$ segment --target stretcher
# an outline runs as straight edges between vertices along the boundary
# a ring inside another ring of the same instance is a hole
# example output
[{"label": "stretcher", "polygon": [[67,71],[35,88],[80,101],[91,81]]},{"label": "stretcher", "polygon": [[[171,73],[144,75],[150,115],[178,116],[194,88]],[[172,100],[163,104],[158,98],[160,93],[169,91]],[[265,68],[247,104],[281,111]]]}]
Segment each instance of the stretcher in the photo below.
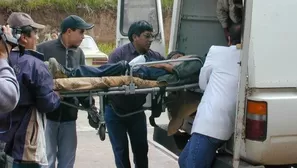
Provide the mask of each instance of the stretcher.
[{"label": "stretcher", "polygon": [[[133,77],[133,71],[131,71],[124,76],[93,77],[67,78],[54,79],[54,90],[59,91],[60,95],[64,98],[71,97],[90,97],[90,105],[91,103],[91,97],[99,96],[99,111],[96,113],[89,108],[85,108],[81,105],[77,106],[63,101],[60,103],[82,110],[87,111],[90,115],[94,121],[98,121],[98,132],[99,136],[102,141],[105,139],[106,129],[104,117],[104,108],[107,103],[106,99],[108,95],[122,95],[145,94],[151,94],[152,100],[161,105],[158,108],[159,113],[155,114],[150,117],[150,121],[151,125],[156,126],[154,119],[155,117],[159,117],[161,112],[164,112],[166,107],[165,108],[162,104],[164,101],[165,95],[169,92],[192,89],[199,90],[198,83],[171,86],[166,83],[159,82],[150,80],[141,79],[137,77]],[[137,63],[129,68],[132,69],[139,66],[173,62],[190,61],[197,61],[197,58],[189,58],[185,59],[181,59],[160,61],[141,63]],[[151,110],[152,108],[141,109],[141,110],[130,113],[127,115],[120,115],[120,117],[125,117],[139,113],[145,110]]]}]

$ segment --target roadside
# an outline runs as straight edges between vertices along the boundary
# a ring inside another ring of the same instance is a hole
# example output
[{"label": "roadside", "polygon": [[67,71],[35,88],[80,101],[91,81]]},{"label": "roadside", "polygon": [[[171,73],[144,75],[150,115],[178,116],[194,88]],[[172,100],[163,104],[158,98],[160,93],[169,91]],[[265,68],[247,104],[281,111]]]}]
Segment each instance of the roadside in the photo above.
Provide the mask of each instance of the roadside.
[{"label": "roadside", "polygon": [[[88,125],[86,112],[80,110],[79,117],[77,121],[78,141],[78,147],[77,151],[75,168],[115,168],[114,159],[112,148],[109,141],[108,136],[107,136],[105,141],[101,141],[98,135],[96,135],[96,131]],[[153,132],[153,128],[148,124],[149,153],[148,155],[149,159],[149,167],[154,168],[178,168],[177,159],[172,156],[170,152],[158,145],[152,140]],[[155,122],[165,124],[168,120],[165,113]],[[131,165],[133,165],[133,155],[130,149],[130,157]],[[150,112],[146,112],[148,118]]]}]

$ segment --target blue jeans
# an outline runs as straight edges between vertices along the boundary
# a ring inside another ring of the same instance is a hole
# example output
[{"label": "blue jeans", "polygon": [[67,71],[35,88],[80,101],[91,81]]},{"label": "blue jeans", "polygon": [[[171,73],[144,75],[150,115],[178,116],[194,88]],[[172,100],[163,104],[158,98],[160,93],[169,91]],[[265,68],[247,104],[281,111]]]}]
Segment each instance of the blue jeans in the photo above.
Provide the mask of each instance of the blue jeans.
[{"label": "blue jeans", "polygon": [[148,159],[147,155],[148,153],[147,130],[146,117],[144,112],[127,117],[120,117],[115,114],[111,106],[107,105],[105,109],[105,119],[109,137],[113,150],[114,155],[117,168],[131,168],[129,157],[129,152],[128,139],[127,135],[128,133],[131,145],[134,156],[134,163],[136,168],[148,168]]},{"label": "blue jeans", "polygon": [[80,66],[70,71],[70,76],[68,77],[96,77],[109,76],[113,76],[124,75],[129,66],[125,61],[121,61],[117,63],[107,64],[98,67],[84,66]]},{"label": "blue jeans", "polygon": [[[117,76],[124,75],[127,70],[129,70],[129,66],[126,62],[122,61],[118,62],[119,63],[106,64],[99,67],[84,66],[80,66],[68,72],[69,76],[67,77],[93,77],[112,76]],[[162,76],[169,73],[165,70],[151,67],[142,66],[133,71],[133,76],[136,76],[142,78],[142,79],[155,80],[160,76]]]},{"label": "blue jeans", "polygon": [[201,134],[195,133],[193,133],[185,148],[184,149],[181,154],[178,161],[180,168],[211,168],[214,159],[216,155],[216,151],[225,141],[209,137]]},{"label": "blue jeans", "polygon": [[41,168],[41,166],[39,164],[35,163],[13,163],[13,168]]},{"label": "blue jeans", "polygon": [[74,166],[76,152],[77,144],[76,123],[75,121],[63,122],[57,122],[49,120],[47,120],[46,127],[45,138],[46,136],[46,147],[48,163],[48,167],[46,166],[48,168],[55,168],[56,157],[57,158],[58,162],[57,168],[73,168]]},{"label": "blue jeans", "polygon": [[169,74],[166,70],[157,68],[142,66],[141,67],[133,72],[133,76],[135,76],[139,77],[143,79],[152,80],[157,80],[158,78],[159,77],[164,75]]}]

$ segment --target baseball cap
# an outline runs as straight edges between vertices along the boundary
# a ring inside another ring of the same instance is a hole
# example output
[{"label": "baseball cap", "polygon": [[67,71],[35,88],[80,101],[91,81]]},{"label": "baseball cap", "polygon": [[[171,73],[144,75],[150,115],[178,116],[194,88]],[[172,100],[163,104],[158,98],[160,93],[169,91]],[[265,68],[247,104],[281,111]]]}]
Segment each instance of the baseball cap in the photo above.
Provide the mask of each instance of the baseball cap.
[{"label": "baseball cap", "polygon": [[67,17],[62,21],[60,28],[61,28],[61,32],[65,32],[68,28],[78,29],[87,30],[92,29],[94,26],[94,24],[90,24],[85,22],[85,20],[84,20],[80,17],[75,15],[71,15]]},{"label": "baseball cap", "polygon": [[45,28],[45,26],[41,24],[39,24],[35,22],[34,21],[29,14],[21,12],[14,12],[8,17],[7,21],[8,25],[13,28],[20,28],[26,26],[30,26],[37,29],[41,29]]}]

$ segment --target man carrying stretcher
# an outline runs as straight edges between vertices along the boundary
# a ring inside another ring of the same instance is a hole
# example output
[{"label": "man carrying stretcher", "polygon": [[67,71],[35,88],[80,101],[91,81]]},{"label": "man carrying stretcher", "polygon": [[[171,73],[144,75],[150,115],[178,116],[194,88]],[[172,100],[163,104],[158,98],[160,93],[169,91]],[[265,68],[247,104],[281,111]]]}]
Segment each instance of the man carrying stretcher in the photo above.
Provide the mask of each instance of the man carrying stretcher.
[{"label": "man carrying stretcher", "polygon": [[[117,167],[130,167],[130,163],[128,155],[128,142],[127,133],[129,134],[134,155],[135,161],[135,165],[138,167],[148,167],[147,153],[148,151],[146,118],[142,107],[146,100],[146,94],[139,94],[135,95],[122,95],[108,96],[108,102],[105,109],[105,119],[108,131],[115,157]],[[60,65],[55,59],[50,58],[48,64],[50,71],[54,78],[89,77],[118,76],[123,75],[128,71],[131,71],[130,67],[135,63],[139,63],[163,60],[164,58],[160,56],[160,54],[149,49],[153,38],[152,32],[153,30],[151,25],[145,21],[139,21],[132,24],[129,30],[129,38],[131,42],[116,49],[111,55],[108,63],[99,67],[79,66],[73,70],[69,70]],[[174,76],[173,74],[181,75],[189,79],[193,79],[197,82],[198,78],[198,74],[204,62],[204,57],[201,57],[199,61],[193,61],[195,64],[168,63],[162,64],[158,64],[133,68],[133,76],[139,77],[143,79],[154,80],[159,79],[168,83],[176,83],[181,80]],[[182,57],[184,58],[184,53],[175,50],[168,55],[168,59],[178,59]],[[180,69],[187,69],[181,73]],[[137,111],[141,112],[136,114],[131,114]],[[189,74],[195,77],[189,78]],[[129,115],[126,117],[121,117],[124,115]]]},{"label": "man carrying stretcher", "polygon": [[[199,73],[202,66],[205,58],[194,55],[190,56],[185,56],[185,53],[178,51],[172,51],[167,55],[167,59],[195,58],[201,59],[201,62],[197,61],[179,62],[173,62],[150,65],[151,66],[142,66],[133,71],[133,77],[139,77],[143,79],[153,80],[157,80],[159,82],[165,82],[168,84],[181,84],[196,83],[198,79]],[[125,61],[121,61],[117,63],[109,63],[98,67],[84,66],[80,66],[73,70],[69,70],[57,62],[54,58],[50,58],[48,63],[49,67],[49,70],[53,76],[54,79],[61,78],[84,77],[92,77],[115,76],[119,76],[124,75],[127,71],[129,71],[132,64],[145,62],[154,61],[154,60],[143,55],[140,55],[129,62]],[[169,136],[175,134],[180,127],[185,117],[186,117],[194,113],[202,95],[189,91],[177,91],[169,94],[166,100],[166,105],[171,116],[171,120],[169,124],[168,133]],[[89,125],[93,126],[91,127],[97,128],[98,124],[94,123]],[[195,108],[188,108],[193,107]]]}]

